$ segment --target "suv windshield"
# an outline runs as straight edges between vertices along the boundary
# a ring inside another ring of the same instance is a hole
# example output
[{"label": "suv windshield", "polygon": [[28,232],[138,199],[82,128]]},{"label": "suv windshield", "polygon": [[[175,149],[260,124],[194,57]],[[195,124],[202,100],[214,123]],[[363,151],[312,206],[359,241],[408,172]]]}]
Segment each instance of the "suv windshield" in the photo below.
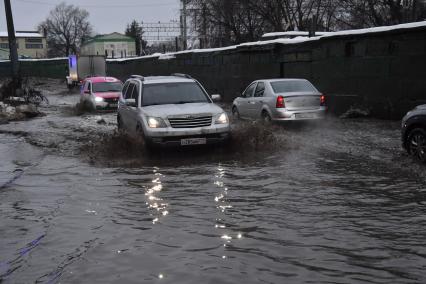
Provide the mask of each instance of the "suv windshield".
[{"label": "suv windshield", "polygon": [[94,93],[105,92],[121,92],[122,90],[122,84],[119,82],[102,82],[98,83],[94,83],[93,86],[93,91]]},{"label": "suv windshield", "polygon": [[313,85],[306,81],[295,80],[293,81],[286,81],[272,82],[271,85],[275,93],[279,93],[298,92],[318,92]]},{"label": "suv windshield", "polygon": [[142,106],[174,104],[199,103],[210,103],[210,101],[205,93],[198,84],[190,82],[191,83],[172,83],[152,84],[144,85],[143,90],[143,97]]}]

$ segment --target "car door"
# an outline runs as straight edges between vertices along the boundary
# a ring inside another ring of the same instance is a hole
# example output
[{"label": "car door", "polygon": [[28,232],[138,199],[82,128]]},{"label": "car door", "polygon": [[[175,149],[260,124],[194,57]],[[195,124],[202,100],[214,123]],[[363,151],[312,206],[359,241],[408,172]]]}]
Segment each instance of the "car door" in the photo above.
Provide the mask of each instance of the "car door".
[{"label": "car door", "polygon": [[254,95],[251,101],[253,102],[250,105],[250,117],[257,119],[261,117],[261,113],[264,102],[265,87],[265,83],[263,82],[258,82],[258,83],[255,90]]},{"label": "car door", "polygon": [[136,105],[132,106],[128,106],[129,125],[130,129],[136,130],[137,126],[138,121],[139,123],[139,109],[140,103],[139,105],[140,97],[140,83],[136,80],[133,84],[132,94],[131,92],[130,97],[131,99],[135,99],[136,103]]},{"label": "car door", "polygon": [[249,118],[250,116],[250,111],[254,92],[257,82],[254,82],[244,91],[242,96],[239,101],[239,105],[237,106],[241,117],[245,118]]},{"label": "car door", "polygon": [[82,89],[81,94],[82,101],[88,101],[90,98],[90,81],[85,81]]},{"label": "car door", "polygon": [[129,82],[129,83],[126,89],[124,90],[123,95],[123,100],[120,104],[120,116],[122,120],[124,128],[128,130],[134,129],[130,126],[132,125],[131,118],[131,110],[130,106],[126,103],[126,100],[131,99],[135,85],[133,82]]}]

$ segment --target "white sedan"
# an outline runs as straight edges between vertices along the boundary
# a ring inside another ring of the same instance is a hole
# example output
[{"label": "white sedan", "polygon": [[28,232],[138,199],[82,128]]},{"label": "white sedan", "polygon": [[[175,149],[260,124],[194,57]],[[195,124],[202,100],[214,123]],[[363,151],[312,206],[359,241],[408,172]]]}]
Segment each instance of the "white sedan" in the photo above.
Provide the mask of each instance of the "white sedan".
[{"label": "white sedan", "polygon": [[234,117],[248,119],[262,119],[267,122],[272,121],[311,120],[324,118],[327,108],[325,102],[325,96],[318,91],[310,82],[304,79],[270,79],[256,81],[250,84],[242,94],[242,95],[234,100],[232,110]]}]

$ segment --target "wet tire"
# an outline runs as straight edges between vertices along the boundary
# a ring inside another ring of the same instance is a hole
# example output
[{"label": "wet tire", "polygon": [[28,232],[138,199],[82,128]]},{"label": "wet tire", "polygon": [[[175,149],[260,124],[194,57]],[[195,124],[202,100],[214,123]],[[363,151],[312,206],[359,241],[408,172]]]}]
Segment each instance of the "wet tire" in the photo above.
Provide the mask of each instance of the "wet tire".
[{"label": "wet tire", "polygon": [[138,123],[137,127],[136,128],[136,134],[138,139],[142,139],[140,140],[143,141],[143,142],[145,149],[149,151],[153,150],[154,146],[153,148],[152,142],[151,144],[146,138],[143,129],[143,127]]},{"label": "wet tire", "polygon": [[239,120],[240,118],[240,114],[236,106],[233,106],[232,110],[232,114],[234,119]]},{"label": "wet tire", "polygon": [[408,153],[418,160],[423,163],[426,163],[426,130],[421,128],[416,128],[411,131],[408,137],[407,142],[407,147]]},{"label": "wet tire", "polygon": [[270,124],[272,123],[272,119],[268,112],[264,111],[262,113],[262,122],[266,124]]},{"label": "wet tire", "polygon": [[117,125],[118,131],[123,131],[123,124],[120,116],[117,116]]}]

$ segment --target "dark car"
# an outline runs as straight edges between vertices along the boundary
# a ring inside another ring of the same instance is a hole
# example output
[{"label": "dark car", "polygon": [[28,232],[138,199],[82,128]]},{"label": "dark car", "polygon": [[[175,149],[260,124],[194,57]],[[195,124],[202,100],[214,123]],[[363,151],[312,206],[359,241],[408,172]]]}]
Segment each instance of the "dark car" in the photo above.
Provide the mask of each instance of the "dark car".
[{"label": "dark car", "polygon": [[424,163],[426,163],[426,105],[420,105],[411,111],[403,118],[402,123],[402,140],[403,146],[407,151],[411,155],[419,160]]}]

